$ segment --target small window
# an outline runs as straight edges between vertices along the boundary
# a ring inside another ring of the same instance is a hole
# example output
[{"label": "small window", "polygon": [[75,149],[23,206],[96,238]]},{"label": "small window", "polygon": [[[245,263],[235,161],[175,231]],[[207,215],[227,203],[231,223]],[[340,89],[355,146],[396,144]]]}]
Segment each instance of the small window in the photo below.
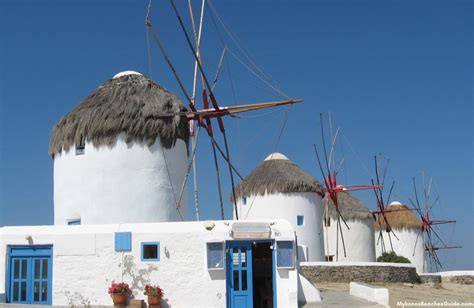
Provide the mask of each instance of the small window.
[{"label": "small window", "polygon": [[297,225],[299,226],[303,226],[304,224],[304,216],[302,215],[297,215]]},{"label": "small window", "polygon": [[158,242],[155,242],[151,243],[142,243],[141,246],[142,249],[141,254],[141,260],[144,261],[160,261],[160,243]]},{"label": "small window", "polygon": [[293,245],[293,241],[277,241],[277,267],[280,268],[293,268],[294,266],[294,258]]},{"label": "small window", "polygon": [[327,262],[333,262],[334,256],[335,255],[326,255],[325,258]]},{"label": "small window", "polygon": [[224,267],[224,254],[223,243],[221,242],[209,242],[211,243],[207,243],[207,268],[210,269],[223,269]]},{"label": "small window", "polygon": [[76,144],[76,155],[83,155],[85,152],[85,141],[83,137],[81,135],[81,138],[79,144]]},{"label": "small window", "polygon": [[115,235],[115,251],[119,252],[122,251],[131,251],[131,232],[116,232]]},{"label": "small window", "polygon": [[81,223],[81,219],[79,218],[77,219],[73,219],[67,220],[67,224],[70,225],[80,225]]},{"label": "small window", "polygon": [[326,217],[328,218],[324,218],[324,226],[326,227],[330,227],[331,223],[331,221],[330,217]]}]

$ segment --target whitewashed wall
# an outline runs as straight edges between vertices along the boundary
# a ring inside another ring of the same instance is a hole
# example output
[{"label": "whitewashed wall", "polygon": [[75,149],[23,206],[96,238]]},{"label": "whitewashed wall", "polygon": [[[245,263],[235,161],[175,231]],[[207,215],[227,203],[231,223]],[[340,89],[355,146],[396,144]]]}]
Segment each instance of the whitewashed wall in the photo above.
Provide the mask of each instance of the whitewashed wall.
[{"label": "whitewashed wall", "polygon": [[[411,261],[411,263],[415,265],[418,273],[422,273],[425,271],[424,264],[425,266],[424,249],[424,244],[423,235],[421,229],[402,229],[393,230],[398,238],[398,241],[392,234],[391,237],[394,251],[397,255],[405,257]],[[376,257],[379,257],[382,253],[382,248],[381,244],[377,245],[377,240],[380,232],[375,232],[376,253]],[[390,243],[387,233],[383,231],[383,235],[386,251],[388,252],[391,250]],[[415,249],[415,242],[418,235],[418,241]]]},{"label": "whitewashed wall", "polygon": [[[181,221],[175,206],[175,197],[179,199],[179,194],[186,171],[187,153],[185,142],[178,139],[175,146],[168,150],[162,148],[159,137],[152,146],[136,143],[126,144],[121,134],[113,147],[104,146],[95,147],[87,141],[84,155],[76,155],[75,146],[67,152],[62,152],[54,157],[54,224],[63,226],[70,219],[80,218],[82,224],[122,223],[174,221]],[[187,218],[185,190],[181,204],[181,214],[183,218]]]},{"label": "whitewashed wall", "polygon": [[[330,227],[324,227],[324,239],[325,243],[324,247],[326,255],[333,255],[334,257],[333,261],[342,262],[375,262],[374,229],[373,219],[355,220],[347,220],[346,222],[349,227],[349,230],[341,220],[342,233],[346,249],[346,257],[344,253],[341,234],[338,239],[337,234],[337,220],[330,218]],[[338,257],[336,261],[336,243],[338,246]]]},{"label": "whitewashed wall", "polygon": [[[299,246],[301,245],[299,253],[304,252],[306,256],[299,255],[299,261],[324,261],[323,234],[321,230],[322,218],[322,197],[316,193],[306,192],[308,193],[287,193],[269,194],[262,196],[258,195],[247,197],[245,205],[242,199],[238,199],[237,206],[239,213],[239,219],[245,220],[258,219],[285,219],[292,225],[296,232]],[[304,215],[304,226],[298,226],[297,224],[297,215]]]},{"label": "whitewashed wall", "polygon": [[[144,299],[143,286],[147,283],[158,284],[163,288],[168,305],[174,307],[226,307],[226,269],[209,271],[206,266],[206,242],[216,240],[230,240],[229,233],[230,228],[221,221],[216,221],[216,227],[211,231],[205,230],[202,222],[160,223],[110,225],[18,227],[8,227],[0,228],[0,278],[5,276],[6,245],[11,244],[27,244],[26,235],[31,235],[35,244],[53,244],[53,305],[111,305],[112,301],[106,291],[112,282],[126,281],[131,285],[137,299]],[[276,283],[278,307],[297,307],[297,269],[278,270]],[[140,243],[160,241],[160,262],[142,262],[140,255]],[[114,251],[114,232],[132,232],[132,251],[122,253]],[[285,220],[278,220],[272,227],[272,238],[294,239],[294,230]],[[5,294],[5,282],[3,278],[0,281],[0,294]]]}]

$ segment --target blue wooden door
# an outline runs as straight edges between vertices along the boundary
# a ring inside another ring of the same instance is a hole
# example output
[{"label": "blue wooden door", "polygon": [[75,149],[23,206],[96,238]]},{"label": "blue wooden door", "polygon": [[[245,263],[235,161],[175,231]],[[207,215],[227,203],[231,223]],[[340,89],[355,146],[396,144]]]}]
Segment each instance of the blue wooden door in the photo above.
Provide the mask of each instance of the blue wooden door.
[{"label": "blue wooden door", "polygon": [[227,255],[226,259],[227,271],[227,305],[231,308],[249,308],[253,307],[253,297],[252,274],[252,251],[251,242],[227,242]]},{"label": "blue wooden door", "polygon": [[52,292],[51,287],[52,276],[51,259],[51,246],[11,246],[9,249],[9,265],[7,277],[7,285],[8,289],[7,296],[7,301],[11,303],[36,304],[52,304],[51,296]]}]

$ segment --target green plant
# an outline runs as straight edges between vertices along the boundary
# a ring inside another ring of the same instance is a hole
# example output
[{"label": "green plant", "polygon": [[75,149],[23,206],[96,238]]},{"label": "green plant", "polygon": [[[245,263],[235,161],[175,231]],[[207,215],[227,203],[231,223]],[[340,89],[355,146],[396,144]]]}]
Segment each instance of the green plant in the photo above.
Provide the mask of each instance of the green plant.
[{"label": "green plant", "polygon": [[158,286],[150,285],[146,285],[144,295],[157,296],[158,296],[162,297],[164,293],[162,289]]},{"label": "green plant", "polygon": [[382,253],[382,255],[377,258],[377,262],[399,263],[411,263],[410,260],[405,257],[401,256],[399,256],[393,251],[392,251],[388,253],[386,252]]},{"label": "green plant", "polygon": [[119,283],[112,283],[111,287],[109,287],[108,292],[109,294],[113,294],[122,293],[129,294],[131,293],[131,289],[130,289],[128,284],[126,283],[123,282]]}]

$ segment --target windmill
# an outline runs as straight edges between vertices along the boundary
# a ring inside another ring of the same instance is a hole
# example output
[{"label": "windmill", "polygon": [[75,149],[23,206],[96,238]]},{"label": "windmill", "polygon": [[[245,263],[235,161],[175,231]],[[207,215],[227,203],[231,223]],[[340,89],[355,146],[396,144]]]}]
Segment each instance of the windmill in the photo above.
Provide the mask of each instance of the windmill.
[{"label": "windmill", "polygon": [[[462,248],[461,246],[448,246],[441,238],[437,231],[432,227],[436,225],[453,224],[457,222],[454,220],[434,220],[430,218],[430,214],[433,208],[439,200],[439,195],[434,198],[434,201],[431,201],[431,192],[433,181],[431,177],[427,187],[423,184],[423,198],[419,197],[415,178],[413,176],[413,185],[415,198],[415,202],[409,197],[410,202],[415,209],[419,216],[422,224],[421,229],[422,230],[421,235],[416,238],[413,250],[414,254],[418,244],[418,241],[420,236],[424,246],[424,250],[428,257],[430,270],[434,270],[437,272],[442,266],[441,262],[437,254],[438,249],[439,250]],[[424,172],[423,175],[423,183],[424,179]]]},{"label": "windmill", "polygon": [[336,261],[338,261],[339,255],[339,237],[341,239],[344,257],[347,257],[346,247],[342,227],[342,223],[348,231],[350,228],[345,218],[341,213],[340,208],[340,204],[338,199],[338,195],[343,192],[366,190],[380,188],[380,184],[364,185],[342,185],[337,183],[337,176],[340,168],[344,162],[343,159],[336,168],[335,149],[335,145],[341,128],[337,128],[333,136],[332,131],[332,123],[331,118],[329,115],[330,133],[330,146],[329,155],[326,146],[326,138],[324,130],[323,116],[321,112],[320,117],[321,132],[322,142],[322,153],[324,160],[324,165],[321,156],[315,144],[313,145],[321,174],[324,179],[324,184],[326,189],[325,196],[326,202],[323,217],[325,222],[329,219],[328,215],[329,211],[329,206],[330,200],[333,205],[337,214],[336,223]]},{"label": "windmill", "polygon": [[[188,103],[190,111],[168,114],[163,114],[162,117],[172,117],[179,116],[186,117],[190,124],[190,131],[193,136],[192,156],[187,173],[182,185],[179,200],[176,206],[179,207],[181,198],[192,166],[195,174],[195,154],[197,138],[200,128],[204,128],[211,141],[217,177],[219,197],[221,210],[221,219],[224,219],[224,210],[219,168],[217,153],[220,154],[227,164],[231,182],[234,205],[234,210],[237,213],[234,183],[234,174],[242,178],[231,161],[229,144],[223,119],[224,116],[230,116],[240,113],[272,107],[287,105],[302,102],[302,99],[293,99],[286,96],[286,100],[241,105],[226,107],[221,107],[218,103],[214,90],[217,80],[224,55],[226,49],[224,49],[214,81],[212,85],[204,69],[200,52],[200,46],[203,20],[204,14],[205,0],[202,1],[200,21],[198,29],[196,26],[191,1],[188,1],[188,5],[193,29],[194,38],[192,40],[174,0],[169,0],[173,12],[177,19],[190,51],[195,60],[194,76],[192,96],[184,85],[176,69],[165,50],[163,45],[157,32],[152,25],[150,17],[151,0],[149,0],[147,15],[146,14],[145,23],[147,30],[147,34],[150,33],[164,59],[176,80]],[[196,84],[198,72],[202,82],[202,109],[198,110],[195,103]],[[224,149],[220,146],[215,137],[211,119],[217,120],[218,127],[224,142]],[[199,212],[197,200],[197,186],[195,177],[195,196],[196,219],[199,220]],[[235,219],[239,219],[238,214]]]},{"label": "windmill", "polygon": [[397,240],[399,240],[390,223],[387,214],[392,212],[409,211],[412,209],[404,208],[390,209],[386,207],[390,204],[390,199],[395,185],[395,181],[392,181],[386,200],[384,197],[384,191],[386,176],[390,161],[387,160],[381,177],[379,171],[380,165],[376,155],[374,157],[376,178],[371,180],[371,181],[374,186],[373,190],[376,198],[376,209],[372,213],[378,232],[376,243],[376,247],[380,245],[382,253],[388,252],[383,234],[386,233],[390,246],[390,251],[394,251],[392,236]]}]

